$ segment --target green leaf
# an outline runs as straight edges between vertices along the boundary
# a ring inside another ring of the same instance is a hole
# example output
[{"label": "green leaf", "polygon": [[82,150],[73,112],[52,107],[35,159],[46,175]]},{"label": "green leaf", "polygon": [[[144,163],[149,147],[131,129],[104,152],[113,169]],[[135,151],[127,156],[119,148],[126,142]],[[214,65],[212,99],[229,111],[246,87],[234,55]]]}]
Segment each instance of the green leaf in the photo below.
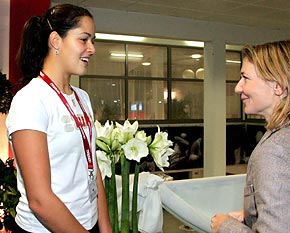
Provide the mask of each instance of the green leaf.
[{"label": "green leaf", "polygon": [[110,149],[107,144],[102,141],[98,139],[96,141],[97,148],[98,147],[102,150],[107,153],[109,153]]}]

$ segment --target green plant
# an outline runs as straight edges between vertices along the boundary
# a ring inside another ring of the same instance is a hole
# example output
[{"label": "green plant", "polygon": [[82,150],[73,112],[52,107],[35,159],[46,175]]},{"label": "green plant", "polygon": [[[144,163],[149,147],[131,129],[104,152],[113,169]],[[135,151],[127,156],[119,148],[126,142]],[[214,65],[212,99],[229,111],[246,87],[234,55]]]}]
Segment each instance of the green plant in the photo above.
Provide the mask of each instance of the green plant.
[{"label": "green plant", "polygon": [[9,110],[13,95],[12,92],[12,85],[8,79],[7,79],[5,74],[2,74],[2,72],[0,72],[0,113],[7,114]]},{"label": "green plant", "polygon": [[14,223],[14,219],[16,215],[16,206],[18,202],[20,195],[20,194],[17,189],[16,167],[15,169],[14,165],[14,159],[9,159],[4,163],[0,158],[0,209],[1,213],[0,217],[1,221],[0,229],[4,227],[3,226],[4,224],[6,230],[10,230],[14,227],[12,226]]},{"label": "green plant", "polygon": [[[96,141],[97,157],[103,180],[104,179],[110,219],[114,233],[130,233],[128,232],[138,233],[137,199],[138,190],[139,168],[141,158],[147,157],[149,154],[153,159],[158,168],[163,171],[163,167],[168,167],[169,165],[168,158],[175,151],[169,147],[173,145],[173,142],[167,139],[168,135],[166,132],[161,132],[158,126],[158,131],[155,135],[153,141],[151,136],[147,137],[144,130],[138,130],[138,121],[135,121],[132,125],[127,119],[122,126],[119,122],[107,121],[103,127],[100,122],[96,120],[95,123],[98,137]],[[120,161],[121,165],[121,185],[122,189],[121,194],[121,207],[120,211],[121,215],[121,220],[120,225],[118,216],[117,191],[115,175],[115,166]],[[130,200],[129,187],[129,182],[130,164],[134,165],[133,191],[132,200]],[[130,215],[131,213],[132,231],[130,231]],[[132,210],[130,214],[130,205]]]}]

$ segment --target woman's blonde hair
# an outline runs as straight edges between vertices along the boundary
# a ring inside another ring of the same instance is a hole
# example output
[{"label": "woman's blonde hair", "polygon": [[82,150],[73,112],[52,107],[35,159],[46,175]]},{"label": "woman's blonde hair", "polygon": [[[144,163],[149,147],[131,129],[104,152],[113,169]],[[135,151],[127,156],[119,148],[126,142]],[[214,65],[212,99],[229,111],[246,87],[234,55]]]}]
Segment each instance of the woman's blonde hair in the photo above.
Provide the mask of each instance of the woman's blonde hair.
[{"label": "woman's blonde hair", "polygon": [[256,70],[264,80],[274,82],[278,84],[286,94],[281,101],[276,107],[273,112],[272,115],[267,123],[266,128],[270,130],[276,129],[290,125],[290,97],[289,93],[290,87],[290,40],[280,41],[267,43],[259,45],[252,46],[248,45],[242,49],[242,56],[248,58],[250,62],[254,64]]}]

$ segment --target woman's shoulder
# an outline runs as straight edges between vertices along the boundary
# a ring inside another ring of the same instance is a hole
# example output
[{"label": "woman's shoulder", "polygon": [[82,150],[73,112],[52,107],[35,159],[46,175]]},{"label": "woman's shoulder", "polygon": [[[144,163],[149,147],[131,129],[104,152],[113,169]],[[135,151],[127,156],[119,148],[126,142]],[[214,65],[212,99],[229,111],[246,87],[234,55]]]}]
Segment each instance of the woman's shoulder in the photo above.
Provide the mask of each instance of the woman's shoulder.
[{"label": "woman's shoulder", "polygon": [[284,127],[280,129],[272,135],[274,136],[272,137],[275,142],[279,144],[281,143],[285,144],[285,143],[290,145],[290,126],[286,126],[288,127]]},{"label": "woman's shoulder", "polygon": [[42,95],[40,94],[45,94],[47,89],[48,89],[46,84],[39,78],[33,78],[29,83],[22,88],[16,93],[15,98],[32,98],[37,96],[39,97]]},{"label": "woman's shoulder", "polygon": [[288,164],[290,161],[290,156],[289,158],[290,152],[290,126],[286,127],[285,127],[278,130],[273,133],[272,134],[266,142],[264,148],[264,152],[266,151],[271,152],[269,153],[276,156],[269,156],[273,159],[279,159],[286,160]]}]

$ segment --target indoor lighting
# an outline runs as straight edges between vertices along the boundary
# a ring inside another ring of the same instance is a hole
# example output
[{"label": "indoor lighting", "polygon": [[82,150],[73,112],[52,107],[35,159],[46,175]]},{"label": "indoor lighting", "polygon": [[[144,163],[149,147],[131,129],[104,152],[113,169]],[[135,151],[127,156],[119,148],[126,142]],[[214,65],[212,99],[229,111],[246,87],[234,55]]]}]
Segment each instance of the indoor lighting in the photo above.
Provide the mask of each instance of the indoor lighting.
[{"label": "indoor lighting", "polygon": [[[128,57],[135,58],[142,58],[145,56],[142,54],[128,54]],[[127,55],[123,53],[111,53],[110,55],[114,57],[124,57]]]},{"label": "indoor lighting", "polygon": [[199,59],[203,56],[200,54],[194,54],[190,56],[192,57],[191,58],[195,59]]},{"label": "indoor lighting", "polygon": [[[176,99],[176,93],[177,92],[173,91],[171,93],[171,99]],[[164,91],[164,100],[167,100],[168,96],[168,92],[166,91]]]},{"label": "indoor lighting", "polygon": [[95,33],[95,37],[96,39],[111,40],[126,41],[139,42],[144,41],[145,38],[144,37],[136,36],[120,35],[109,34],[99,33]]},{"label": "indoor lighting", "polygon": [[226,60],[227,63],[231,63],[240,64],[241,62],[242,61],[232,60]]},{"label": "indoor lighting", "polygon": [[142,65],[145,66],[150,66],[152,64],[149,62],[143,62]]},{"label": "indoor lighting", "polygon": [[204,47],[204,42],[194,41],[184,41],[184,42],[187,46],[198,47]]}]

